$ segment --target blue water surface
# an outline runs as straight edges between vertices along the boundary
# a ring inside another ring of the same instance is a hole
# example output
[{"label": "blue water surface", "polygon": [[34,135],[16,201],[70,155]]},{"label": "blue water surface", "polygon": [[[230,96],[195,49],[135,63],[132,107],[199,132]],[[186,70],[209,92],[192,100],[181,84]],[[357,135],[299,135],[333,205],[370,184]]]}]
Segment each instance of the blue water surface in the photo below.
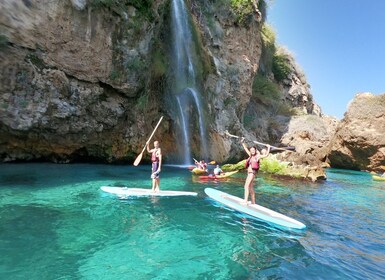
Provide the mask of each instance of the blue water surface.
[{"label": "blue water surface", "polygon": [[195,191],[198,197],[147,197],[123,199],[100,191],[101,185],[151,188],[150,166],[106,165],[78,164],[64,165],[33,163],[27,164],[0,164],[0,279],[276,279],[383,279],[385,272],[385,182],[373,182],[369,173],[332,169],[328,170],[328,181],[319,184],[297,181],[278,180],[262,174],[256,181],[257,203],[301,221],[307,225],[307,229],[300,231],[285,229],[251,218],[218,205],[204,195],[204,188],[209,187],[218,189],[242,197],[245,174],[238,174],[233,178],[221,182],[201,181],[191,175],[188,169],[164,165],[161,176],[161,189],[166,190]]}]

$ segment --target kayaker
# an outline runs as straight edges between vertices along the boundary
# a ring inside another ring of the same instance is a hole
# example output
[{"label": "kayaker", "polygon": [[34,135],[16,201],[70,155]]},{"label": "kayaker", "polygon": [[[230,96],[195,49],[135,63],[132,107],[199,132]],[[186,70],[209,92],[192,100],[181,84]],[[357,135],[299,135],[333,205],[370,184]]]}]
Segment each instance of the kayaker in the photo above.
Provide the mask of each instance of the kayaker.
[{"label": "kayaker", "polygon": [[260,159],[268,156],[270,152],[270,145],[266,145],[268,149],[264,149],[263,148],[262,153],[257,150],[254,146],[249,149],[245,143],[245,141],[243,137],[242,136],[241,141],[242,145],[244,149],[249,156],[249,157],[246,162],[247,173],[247,177],[244,186],[244,203],[247,204],[248,202],[249,194],[251,197],[251,203],[255,205],[255,192],[253,184],[255,176],[257,175],[260,165]]},{"label": "kayaker", "polygon": [[223,172],[223,171],[218,164],[217,166],[216,164],[216,168],[214,168],[213,172],[215,176],[222,174]]},{"label": "kayaker", "polygon": [[206,170],[207,169],[207,165],[204,160],[202,160],[198,162],[198,161],[194,159],[195,164],[197,167],[198,168],[202,170]]},{"label": "kayaker", "polygon": [[152,149],[149,148],[149,144],[147,142],[147,150],[150,154],[151,152],[152,170],[151,178],[152,180],[152,191],[157,192],[160,190],[160,177],[159,175],[161,171],[162,160],[162,156],[161,149],[159,145],[159,141],[154,141],[154,148]]}]

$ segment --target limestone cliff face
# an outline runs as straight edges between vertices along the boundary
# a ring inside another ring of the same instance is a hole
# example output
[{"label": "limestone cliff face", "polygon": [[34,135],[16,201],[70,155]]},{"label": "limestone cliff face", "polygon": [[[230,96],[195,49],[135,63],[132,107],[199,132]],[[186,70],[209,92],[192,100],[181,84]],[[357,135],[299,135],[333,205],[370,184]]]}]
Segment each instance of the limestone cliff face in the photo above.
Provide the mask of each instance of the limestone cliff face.
[{"label": "limestone cliff face", "polygon": [[[49,160],[63,162],[77,160],[130,161],[140,151],[160,116],[166,116],[155,136],[162,138],[162,147],[167,157],[175,153],[175,121],[168,116],[164,101],[168,90],[165,85],[168,63],[164,56],[167,47],[163,40],[168,29],[169,1],[116,1],[117,6],[92,5],[103,1],[47,0],[27,1],[5,0],[0,3],[0,35],[8,41],[0,46],[1,87],[0,92],[0,157],[3,161],[22,160]],[[280,142],[280,138],[287,132],[287,126],[292,116],[268,102],[256,94],[252,86],[260,68],[263,51],[261,35],[262,20],[257,10],[253,11],[241,25],[229,5],[220,5],[220,1],[188,1],[189,6],[202,48],[202,56],[209,65],[202,82],[204,99],[207,105],[210,158],[221,161],[242,157],[239,144],[224,136],[225,130],[254,139],[269,142]],[[320,115],[320,111],[313,101],[306,80],[293,62],[293,68],[279,84],[280,92],[279,98],[286,107],[297,108],[301,113]],[[200,147],[192,147],[198,152]]]},{"label": "limestone cliff face", "polygon": [[[159,117],[155,109],[153,114],[142,115],[144,109],[138,101],[139,96],[144,93],[150,56],[150,44],[156,30],[156,21],[150,22],[138,13],[134,6],[127,6],[127,12],[120,15],[105,7],[93,7],[80,1],[14,1],[8,0],[1,3],[0,21],[1,33],[10,42],[0,50],[1,85],[0,94],[1,138],[0,152],[2,160],[50,160],[63,162],[68,160],[95,159],[111,161],[129,159],[138,150],[137,146],[143,145],[141,138],[147,136],[147,131],[152,129],[152,116]],[[167,123],[162,126],[161,131],[167,130]],[[152,104],[148,109],[156,108],[158,104]],[[153,8],[156,12],[158,1]]]},{"label": "limestone cliff face", "polygon": [[369,93],[362,93],[356,95],[349,105],[348,110],[345,114],[343,119],[339,124],[336,132],[330,143],[330,151],[328,157],[332,166],[359,170],[384,171],[379,167],[385,164],[385,94],[377,96]]},{"label": "limestone cliff face", "polygon": [[[236,135],[242,135],[250,141],[256,140],[267,143],[281,143],[281,137],[287,132],[288,123],[294,115],[300,114],[322,116],[321,109],[314,101],[310,92],[310,88],[302,71],[295,62],[294,58],[288,52],[281,50],[288,66],[287,72],[281,81],[276,80],[271,70],[267,70],[263,62],[267,56],[262,37],[263,20],[259,17],[258,11],[248,18],[248,25],[242,29],[238,24],[234,24],[234,15],[222,7],[217,5],[215,10],[209,10],[208,15],[203,16],[198,8],[192,10],[203,33],[204,43],[215,66],[215,72],[208,75],[205,85],[209,103],[209,111],[214,119],[210,128],[212,146],[210,148],[212,157],[220,161],[231,159],[240,159],[244,154],[240,144],[232,139],[226,138],[223,132],[227,130]],[[262,96],[269,93],[272,86],[276,95],[266,97]],[[262,76],[262,82],[255,81]],[[264,75],[259,75],[263,68]]]}]

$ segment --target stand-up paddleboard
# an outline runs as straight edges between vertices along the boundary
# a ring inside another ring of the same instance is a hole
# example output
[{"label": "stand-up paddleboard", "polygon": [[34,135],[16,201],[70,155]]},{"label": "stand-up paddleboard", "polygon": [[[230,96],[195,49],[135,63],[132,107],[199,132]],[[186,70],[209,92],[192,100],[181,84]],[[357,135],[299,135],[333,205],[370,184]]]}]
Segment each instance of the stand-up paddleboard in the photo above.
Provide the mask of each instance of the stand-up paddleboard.
[{"label": "stand-up paddleboard", "polygon": [[231,208],[259,219],[282,226],[290,228],[299,229],[303,229],[307,227],[304,224],[296,220],[274,211],[259,205],[255,204],[250,204],[246,205],[242,203],[244,200],[238,197],[210,188],[207,188],[203,191],[211,198]]},{"label": "stand-up paddleboard", "polygon": [[196,192],[176,191],[165,190],[161,190],[157,192],[155,192],[150,189],[135,188],[117,187],[103,186],[102,185],[101,190],[108,193],[115,194],[121,196],[196,196],[197,194]]}]

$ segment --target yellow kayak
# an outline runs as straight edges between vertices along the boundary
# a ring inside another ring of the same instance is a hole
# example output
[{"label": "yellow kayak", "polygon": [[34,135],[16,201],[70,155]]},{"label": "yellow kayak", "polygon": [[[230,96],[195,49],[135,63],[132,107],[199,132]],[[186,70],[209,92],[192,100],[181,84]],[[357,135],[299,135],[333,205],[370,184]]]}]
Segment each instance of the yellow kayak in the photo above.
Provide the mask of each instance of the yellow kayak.
[{"label": "yellow kayak", "polygon": [[196,167],[197,168],[195,168],[190,171],[195,175],[202,175],[207,173],[206,170],[203,170]]},{"label": "yellow kayak", "polygon": [[226,172],[225,173],[218,175],[199,176],[199,179],[204,180],[209,180],[213,179],[211,180],[223,179],[229,177],[234,174],[238,172],[238,170],[234,171]]},{"label": "yellow kayak", "polygon": [[372,179],[376,181],[385,181],[385,177],[380,176],[376,175],[372,175]]}]

